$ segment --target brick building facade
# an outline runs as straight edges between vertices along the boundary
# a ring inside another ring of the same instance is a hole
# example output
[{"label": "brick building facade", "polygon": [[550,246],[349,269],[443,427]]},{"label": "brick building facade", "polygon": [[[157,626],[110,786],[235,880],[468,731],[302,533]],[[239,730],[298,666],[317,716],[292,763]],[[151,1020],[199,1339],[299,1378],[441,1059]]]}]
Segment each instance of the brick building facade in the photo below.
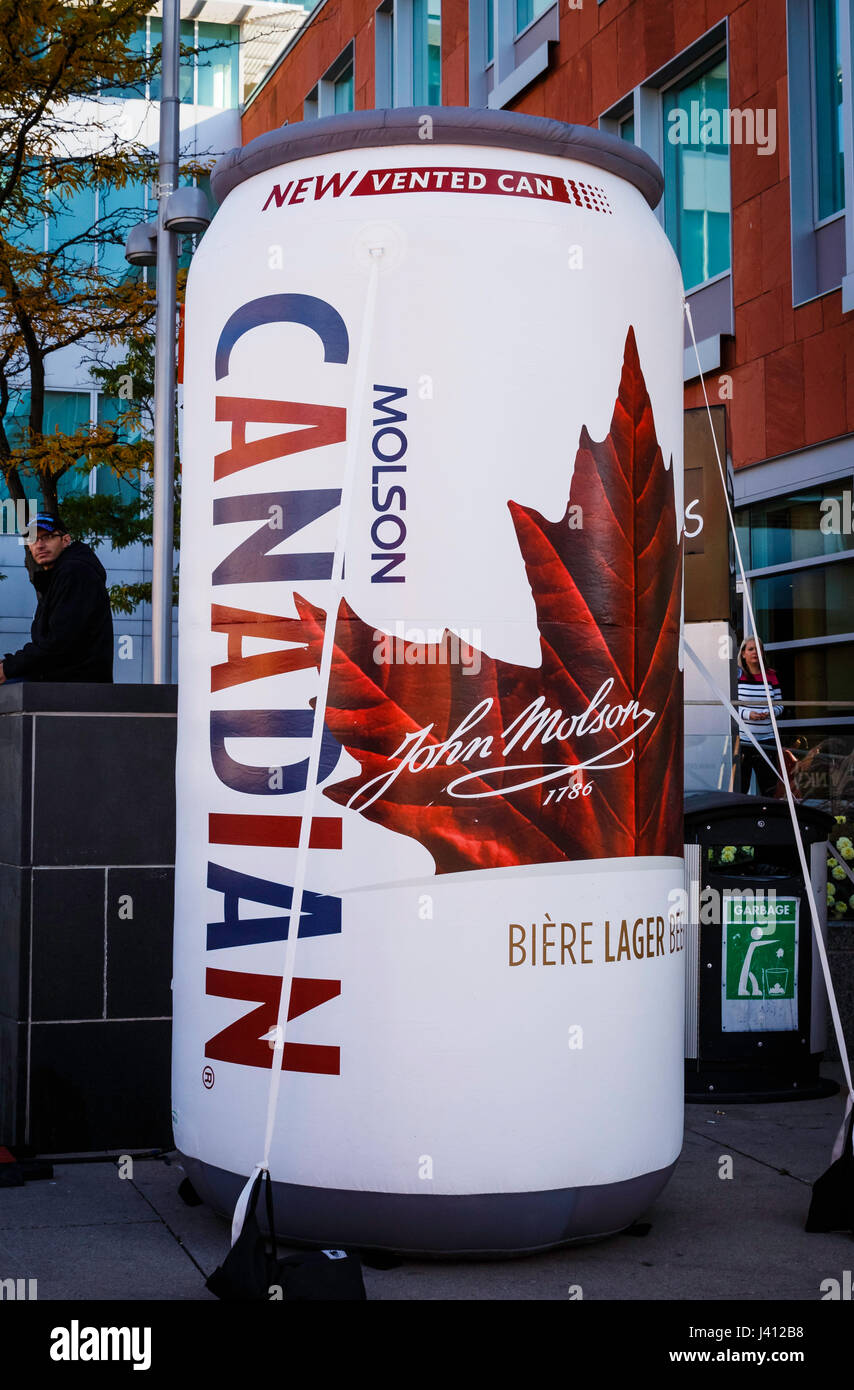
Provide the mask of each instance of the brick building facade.
[{"label": "brick building facade", "polygon": [[[666,189],[658,213],[680,257],[710,401],[725,410],[725,438],[741,540],[760,631],[784,686],[787,736],[803,752],[834,736],[836,761],[854,794],[854,697],[854,311],[854,121],[851,90],[853,7],[845,0],[581,0],[387,0],[322,0],[243,112],[243,142],[276,127],[343,110],[423,105],[440,89],[442,104],[502,108],[606,129],[643,147],[663,168]],[[685,410],[703,406],[701,384],[686,333]],[[736,604],[734,628],[745,626]]]},{"label": "brick building facade", "polygon": [[[558,42],[550,45],[549,66],[508,104],[511,110],[594,126],[626,96],[723,22],[729,63],[729,107],[776,110],[777,146],[772,154],[759,154],[755,145],[733,144],[730,148],[733,332],[722,348],[721,372],[732,373],[732,400],[727,402],[728,437],[735,468],[854,431],[854,316],[843,312],[840,288],[795,306],[792,282],[788,117],[787,8],[785,0],[743,0],[739,5],[689,0],[606,0],[572,9],[559,0]],[[243,114],[243,143],[273,128],[304,119],[304,98],[350,42],[354,44],[355,110],[375,107],[375,5],[372,0],[325,0]],[[469,105],[468,0],[444,0],[442,8],[442,104]],[[686,406],[703,404],[698,383],[686,387]]]}]

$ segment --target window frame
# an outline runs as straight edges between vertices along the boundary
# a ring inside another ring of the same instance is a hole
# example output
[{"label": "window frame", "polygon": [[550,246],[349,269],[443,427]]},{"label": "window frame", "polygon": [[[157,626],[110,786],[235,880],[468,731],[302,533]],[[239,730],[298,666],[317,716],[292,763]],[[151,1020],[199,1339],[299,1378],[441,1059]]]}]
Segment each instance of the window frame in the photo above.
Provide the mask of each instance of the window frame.
[{"label": "window frame", "polygon": [[[714,25],[689,46],[621,98],[599,117],[598,128],[619,138],[621,123],[631,115],[634,120],[634,144],[648,153],[663,171],[665,135],[663,113],[665,91],[689,79],[695,70],[708,64],[717,56],[725,57],[727,64],[729,101],[730,78],[728,18]],[[730,168],[729,267],[686,291],[685,298],[691,309],[700,361],[699,369],[686,320],[683,344],[683,379],[686,383],[720,367],[722,363],[722,338],[734,334],[734,313],[732,291],[732,205]],[[665,199],[663,195],[653,213],[664,230],[665,224]]]},{"label": "window frame", "polygon": [[[521,31],[516,30],[516,0],[469,0],[469,106],[503,109],[550,66],[552,45],[559,41],[559,9],[557,0],[550,4]],[[493,18],[494,51],[491,59],[488,53],[488,9],[490,5]]]},{"label": "window frame", "polygon": [[[735,474],[733,508],[737,526],[744,526],[738,514],[753,505],[772,501],[812,486],[819,487],[837,483],[854,485],[854,476],[850,456],[850,440],[846,435],[769,460],[754,468],[737,470]],[[769,566],[754,566],[750,556],[746,570],[748,582],[784,574],[792,570],[827,565],[854,559],[854,547],[849,549]],[[854,640],[854,632],[766,643],[765,647],[773,662],[773,652],[793,652],[814,646],[842,645]],[[813,727],[833,728],[854,726],[854,717],[829,715],[821,719],[796,717],[782,721],[781,726],[795,729]],[[746,619],[743,590],[739,579],[738,588]]]},{"label": "window frame", "polygon": [[789,123],[789,152],[792,290],[793,308],[841,288],[843,313],[854,309],[854,217],[847,216],[847,210],[854,207],[854,132],[852,128],[852,62],[854,55],[851,0],[838,0],[841,47],[844,208],[818,219],[819,192],[813,0],[786,0],[789,110],[804,111],[805,119]]},{"label": "window frame", "polygon": [[[413,0],[386,0],[375,10],[375,109],[428,105],[415,98],[414,33],[415,29]],[[443,71],[440,46],[440,103],[441,99]],[[389,66],[391,70],[391,90],[389,90]]]},{"label": "window frame", "polygon": [[[88,427],[93,430],[99,423],[99,404],[101,400],[110,399],[102,388],[79,383],[65,386],[52,385],[45,388],[45,397],[56,396],[63,397],[76,396],[88,398]],[[97,481],[99,470],[103,465],[93,464],[86,474],[86,490],[90,497],[98,494]],[[72,476],[73,470],[69,470],[59,481],[60,495],[59,499],[61,508],[63,497],[63,480]],[[8,410],[3,422],[8,429],[8,422],[17,417],[17,411],[10,414]]]},{"label": "window frame", "polygon": [[[729,71],[728,50],[725,44],[693,61],[674,79],[667,82],[658,89],[661,105],[661,146],[662,154],[661,167],[666,179],[665,163],[666,159],[664,121],[664,108],[667,96],[674,88],[686,86],[693,77],[698,77],[709,71],[722,60],[727,64],[727,102],[729,102]],[[729,233],[728,266],[699,282],[685,292],[688,298],[732,273],[732,202],[731,169],[729,158],[730,141],[726,142],[729,179]],[[659,205],[662,212],[661,222],[666,231],[666,199],[664,195]],[[731,109],[728,104],[727,111]]]},{"label": "window frame", "polygon": [[308,120],[317,119],[336,114],[334,108],[336,83],[351,65],[353,70],[354,111],[356,87],[355,43],[352,39],[339,54],[323,75],[305,97],[303,119]]},{"label": "window frame", "polygon": [[[192,100],[179,101],[179,105],[195,109],[201,106],[204,111],[240,110],[242,106],[241,94],[243,90],[244,70],[243,38],[240,21],[227,24],[196,18],[181,20],[182,24],[193,24],[192,46],[195,51],[192,61]],[[218,107],[200,103],[198,99],[199,87],[199,25],[203,24],[219,28],[234,27],[238,28],[236,85],[235,100],[231,106]],[[119,101],[140,100],[150,103],[159,103],[160,97],[151,97],[151,84],[149,80],[142,95],[137,95],[131,88],[126,92],[115,90],[102,93],[104,97]],[[162,35],[152,42],[152,21],[162,25],[162,16],[150,15],[145,18],[144,32],[145,40],[143,47],[145,57],[150,59],[154,45],[162,41]],[[179,66],[179,92],[180,88],[180,70]]]},{"label": "window frame", "polygon": [[[243,40],[240,23],[233,21],[227,25],[202,18],[194,19],[194,47],[197,51],[193,61],[193,106],[202,106],[204,110],[216,111],[239,110],[242,105],[241,94],[243,90]],[[200,45],[200,27],[203,23],[206,27],[237,28],[237,59],[235,79],[235,99],[232,105],[220,107],[200,103],[198,98],[200,77],[199,53]]]},{"label": "window frame", "polygon": [[[409,104],[416,106],[430,106],[429,93],[430,76],[429,71],[429,26],[430,22],[429,11],[429,0],[423,0],[425,9],[424,22],[424,33],[426,41],[423,57],[423,68],[424,86],[429,94],[423,101],[416,91],[416,52],[415,47],[416,23],[415,0],[397,0],[400,7],[408,11],[409,43],[409,57],[411,73],[411,96]],[[441,55],[442,9],[441,0],[439,0],[439,103],[441,106],[442,88],[442,59]]]},{"label": "window frame", "polygon": [[390,109],[396,105],[397,63],[396,43],[397,17],[395,0],[385,0],[376,8],[374,21],[375,35],[375,59],[374,64],[375,84],[374,105],[376,109]]},{"label": "window frame", "polygon": [[[815,7],[814,0],[810,0],[807,10],[809,31],[810,102],[812,147],[811,151],[813,206],[813,221],[816,231],[844,214],[845,208],[844,198],[845,194],[843,176],[843,207],[820,218],[820,159],[818,143],[818,95],[816,83],[816,71],[817,45],[815,27]],[[839,14],[840,38],[842,18],[840,0],[836,0]]]},{"label": "window frame", "polygon": [[[550,3],[545,5],[540,13],[535,15],[527,24],[520,29],[516,28],[515,39],[521,39],[542,17],[550,7]],[[514,0],[514,14],[518,13],[519,0]],[[536,3],[536,0],[532,0],[532,3]]]}]

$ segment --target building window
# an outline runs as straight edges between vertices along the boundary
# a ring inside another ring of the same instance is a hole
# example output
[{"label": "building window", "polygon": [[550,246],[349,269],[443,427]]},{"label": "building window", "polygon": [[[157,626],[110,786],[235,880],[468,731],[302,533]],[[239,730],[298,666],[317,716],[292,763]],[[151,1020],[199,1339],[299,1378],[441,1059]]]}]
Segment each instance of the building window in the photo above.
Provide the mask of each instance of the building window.
[{"label": "building window", "polygon": [[[85,432],[94,425],[111,425],[127,413],[127,403],[95,391],[61,391],[47,390],[45,394],[43,425],[46,436],[57,432],[67,435]],[[87,468],[85,454],[78,459],[78,467],[67,470],[59,480],[57,491],[59,503],[71,496],[102,495],[116,496],[123,504],[138,501],[140,490],[139,479],[118,478],[107,465]],[[26,390],[19,393],[12,411],[2,421],[12,449],[21,447],[26,443],[31,394]],[[139,428],[128,428],[126,419],[118,431],[120,443],[134,443],[142,437]],[[10,495],[5,480],[0,474],[0,502]],[[29,494],[27,470],[23,468],[22,474],[25,490]]]},{"label": "building window", "polygon": [[[58,433],[71,435],[89,428],[91,417],[90,392],[50,392],[45,392],[44,435]],[[85,466],[86,460],[83,454],[78,461],[79,467],[71,468],[60,478],[57,488],[57,495],[60,502],[70,496],[87,495],[91,490],[89,471]]]},{"label": "building window", "polygon": [[352,40],[307,96],[304,103],[304,119],[308,120],[354,110],[354,45]]},{"label": "building window", "polygon": [[376,11],[376,29],[375,103],[377,107],[441,105],[441,0],[388,0]]},{"label": "building window", "polygon": [[[181,53],[179,69],[179,101],[186,106],[196,104],[217,109],[232,109],[239,105],[240,37],[240,24],[218,24],[185,19],[180,25],[180,41],[182,50],[195,50]],[[128,46],[134,51],[151,56],[162,42],[162,19],[150,17],[130,41]],[[147,90],[142,83],[139,87],[108,86],[102,89],[101,95],[126,99],[135,97],[159,102],[161,93],[161,74],[159,70],[151,75]]]},{"label": "building window", "polygon": [[412,47],[413,105],[439,105],[441,101],[441,0],[412,0]]},{"label": "building window", "polygon": [[[195,87],[194,77],[195,59],[192,55],[188,56],[181,54],[179,70],[179,96],[182,104],[193,104]],[[162,19],[151,18],[148,22],[149,26],[149,54],[153,54],[158,46],[162,44]],[[193,48],[195,44],[195,23],[191,21],[182,21],[180,27],[180,40],[181,48]],[[159,69],[151,75],[148,97],[152,101],[159,101],[161,94],[161,73]]]},{"label": "building window", "polygon": [[375,17],[375,107],[379,109],[392,108],[395,104],[395,12],[393,0],[387,0],[377,9]]},{"label": "building window", "polygon": [[717,24],[599,117],[600,129],[637,145],[652,157],[664,172],[665,190],[655,213],[666,230],[679,258],[696,336],[700,363],[699,370],[687,323],[684,336],[683,377],[686,382],[721,366],[723,337],[734,332],[731,275],[729,146],[734,115],[728,109],[727,25],[725,21]]},{"label": "building window", "polygon": [[65,189],[60,193],[53,191],[49,194],[45,246],[47,253],[54,253],[64,247],[63,259],[68,267],[74,265],[82,267],[92,264],[96,233],[97,211],[95,188],[85,182],[79,189]]},{"label": "building window", "polygon": [[123,279],[134,273],[126,259],[124,252],[125,239],[131,226],[146,219],[154,198],[148,183],[135,181],[127,184],[122,188],[107,186],[100,187],[97,193],[98,237],[96,245],[97,268],[101,274]]},{"label": "building window", "polygon": [[[557,0],[469,0],[469,105],[500,109],[506,106],[549,67],[551,47],[559,38]],[[556,116],[569,119],[569,112],[554,112]]]},{"label": "building window", "polygon": [[665,228],[679,259],[687,291],[730,269],[729,113],[727,95],[727,63],[725,57],[667,88],[663,94],[665,192],[664,197]]},{"label": "building window", "polygon": [[737,520],[740,547],[748,570],[755,570],[801,562],[838,554],[849,548],[854,549],[854,539],[842,524],[835,524],[835,516],[846,519],[854,481],[849,477],[822,484],[815,484],[738,509]]},{"label": "building window", "polygon": [[854,558],[830,565],[818,564],[754,580],[752,596],[757,622],[768,642],[790,642],[850,634],[854,629],[851,594],[854,590]]},{"label": "building window", "polygon": [[[144,79],[138,84],[132,86],[126,85],[106,85],[101,78],[100,95],[125,99],[136,97],[144,99],[146,95],[145,83]],[[143,21],[128,42],[128,47],[133,54],[141,58],[147,56],[148,50],[147,25]]]},{"label": "building window", "polygon": [[334,80],[333,109],[335,114],[353,111],[354,107],[354,75],[353,64],[351,61],[342,74]]},{"label": "building window", "polygon": [[[122,188],[105,185],[96,187],[86,181],[77,189],[64,189],[61,194],[55,191],[48,194],[41,225],[35,221],[27,230],[27,245],[34,250],[43,250],[48,254],[61,252],[62,270],[68,275],[79,269],[96,265],[100,273],[122,279],[134,273],[123,255],[125,240],[131,226],[145,218],[152,199],[147,182],[131,181]],[[68,281],[71,294],[77,292],[72,278]]]},{"label": "building window", "polygon": [[240,30],[238,25],[220,25],[199,21],[196,41],[199,51],[196,58],[197,76],[197,103],[219,109],[230,109],[238,105],[239,75],[239,46]]},{"label": "building window", "polygon": [[852,125],[850,68],[852,7],[837,0],[787,0],[789,110],[799,116],[789,122],[789,137],[793,304],[798,305],[842,286],[842,312],[854,310],[854,220],[845,216],[846,188],[854,188],[854,132]]},{"label": "building window", "polygon": [[[139,480],[117,476],[108,466],[93,467],[91,490],[99,495],[116,496],[120,502],[127,504],[138,501],[140,492]],[[96,418],[99,425],[117,425],[119,421],[126,417],[118,426],[117,431],[120,443],[134,444],[142,437],[138,427],[127,427],[127,402],[98,392],[96,410]]]},{"label": "building window", "polygon": [[521,33],[524,29],[549,8],[551,0],[516,0],[516,33]]},{"label": "building window", "polygon": [[813,28],[813,75],[815,98],[815,149],[817,222],[838,212],[844,207],[844,170],[842,112],[842,80],[840,20],[839,0],[813,0],[812,10]]},{"label": "building window", "polygon": [[777,670],[785,703],[784,725],[807,736],[819,720],[825,730],[854,724],[854,554],[854,537],[850,523],[853,482],[850,473],[833,481],[812,484],[738,508],[735,514],[740,543],[745,560],[759,635],[766,647],[768,662]]},{"label": "building window", "polygon": [[[43,432],[47,437],[55,433],[71,435],[88,430],[92,419],[91,408],[91,393],[87,391],[62,391],[46,390],[44,399]],[[13,410],[4,419],[4,426],[10,446],[14,449],[25,447],[29,421],[30,391],[20,391]],[[59,479],[57,491],[59,503],[69,496],[85,495],[90,492],[89,471],[81,467],[68,469]],[[27,469],[20,469],[25,491],[30,494]],[[9,496],[5,480],[0,478],[2,485],[1,498]],[[77,461],[81,465],[85,464],[85,454]]]}]

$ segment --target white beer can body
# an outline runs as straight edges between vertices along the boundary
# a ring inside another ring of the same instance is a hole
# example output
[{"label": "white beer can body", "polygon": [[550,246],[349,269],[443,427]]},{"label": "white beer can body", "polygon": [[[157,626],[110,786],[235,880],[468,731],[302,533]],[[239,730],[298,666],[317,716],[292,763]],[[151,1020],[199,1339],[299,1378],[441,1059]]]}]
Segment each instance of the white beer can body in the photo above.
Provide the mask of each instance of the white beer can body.
[{"label": "white beer can body", "polygon": [[524,1251],[623,1228],[643,1211],[664,1184],[681,1149],[683,1038],[681,583],[682,329],[679,264],[653,212],[657,172],[646,158],[597,133],[534,118],[437,109],[425,140],[419,112],[371,112],[283,129],[230,156],[214,175],[221,205],[191,264],[186,307],[181,574],[173,1097],[176,1142],[202,1195],[226,1212],[256,1164],[269,1162],[282,1238],[438,1252]]}]

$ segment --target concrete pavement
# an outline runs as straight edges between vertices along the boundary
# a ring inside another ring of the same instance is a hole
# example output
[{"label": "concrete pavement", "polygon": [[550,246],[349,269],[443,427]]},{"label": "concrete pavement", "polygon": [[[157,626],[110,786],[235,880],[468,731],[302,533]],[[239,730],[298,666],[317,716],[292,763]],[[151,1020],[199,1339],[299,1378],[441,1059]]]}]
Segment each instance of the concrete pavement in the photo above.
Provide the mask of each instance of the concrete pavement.
[{"label": "concrete pavement", "polygon": [[[674,1178],[642,1222],[651,1224],[647,1234],[624,1234],[596,1243],[510,1261],[405,1261],[392,1270],[364,1270],[368,1297],[373,1300],[567,1300],[571,1286],[579,1286],[584,1300],[821,1300],[821,1283],[854,1268],[850,1235],[809,1235],[803,1230],[813,1180],[827,1168],[841,1113],[841,1097],[828,1099],[768,1105],[686,1107],[685,1145]],[[188,1207],[176,1192],[183,1175],[177,1155],[134,1161],[132,1177],[121,1178],[115,1162],[57,1163],[53,1179],[0,1190],[0,1278],[37,1279],[38,1300],[214,1300],[205,1287],[206,1276],[221,1262],[229,1248],[229,1225],[203,1206]]]}]

